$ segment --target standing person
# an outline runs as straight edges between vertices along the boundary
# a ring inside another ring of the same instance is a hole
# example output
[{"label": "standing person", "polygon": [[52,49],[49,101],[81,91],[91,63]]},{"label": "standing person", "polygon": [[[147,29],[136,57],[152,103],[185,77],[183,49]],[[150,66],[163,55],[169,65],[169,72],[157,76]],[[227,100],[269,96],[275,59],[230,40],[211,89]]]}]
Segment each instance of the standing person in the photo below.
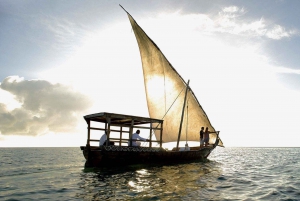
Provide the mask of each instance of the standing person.
[{"label": "standing person", "polygon": [[204,127],[201,127],[200,134],[200,147],[202,147],[204,143],[204,137],[203,139],[204,135]]},{"label": "standing person", "polygon": [[[140,131],[141,130],[137,130],[136,133],[135,132],[132,136],[132,146],[140,146],[141,144],[141,142],[137,142],[136,140],[138,140],[149,141],[149,140],[144,138],[140,136],[139,137]],[[130,145],[130,141],[128,141],[128,145]]]},{"label": "standing person", "polygon": [[204,140],[205,146],[208,146],[209,144],[209,136],[210,130],[209,132],[208,127],[206,127],[204,134]]}]

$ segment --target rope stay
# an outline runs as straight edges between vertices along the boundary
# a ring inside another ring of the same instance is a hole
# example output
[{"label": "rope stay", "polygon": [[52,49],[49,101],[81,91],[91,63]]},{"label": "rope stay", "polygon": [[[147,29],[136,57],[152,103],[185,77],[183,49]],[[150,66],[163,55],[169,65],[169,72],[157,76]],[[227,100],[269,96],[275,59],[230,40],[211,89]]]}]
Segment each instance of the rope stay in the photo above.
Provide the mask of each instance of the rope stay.
[{"label": "rope stay", "polygon": [[[181,93],[182,93],[185,88],[184,86],[173,102],[165,113],[163,117],[161,118],[164,119],[164,118],[172,107],[176,101],[179,97]],[[151,135],[154,135],[154,131],[153,130]],[[150,135],[147,137],[150,138]],[[157,124],[156,129],[158,126]]]}]

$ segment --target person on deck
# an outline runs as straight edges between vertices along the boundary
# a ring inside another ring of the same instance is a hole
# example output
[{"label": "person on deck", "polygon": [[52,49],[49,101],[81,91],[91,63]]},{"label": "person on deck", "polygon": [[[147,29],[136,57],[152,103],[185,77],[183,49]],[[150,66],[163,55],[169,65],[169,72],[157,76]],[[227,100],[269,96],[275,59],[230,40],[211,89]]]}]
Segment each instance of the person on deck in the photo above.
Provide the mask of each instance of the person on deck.
[{"label": "person on deck", "polygon": [[208,146],[209,144],[209,133],[211,133],[208,129],[208,127],[206,127],[204,134],[204,142],[205,146]]},{"label": "person on deck", "polygon": [[106,142],[107,138],[106,131],[101,137],[99,141],[99,146],[106,145]]},{"label": "person on deck", "polygon": [[[106,145],[107,137],[106,131],[101,137],[99,141],[99,146]],[[110,142],[109,140],[109,145],[114,145],[114,142]]]},{"label": "person on deck", "polygon": [[[140,131],[141,130],[137,130],[136,133],[135,132],[132,136],[132,146],[138,146],[138,148],[141,144],[142,143],[135,140],[138,140],[149,141],[149,140],[144,138],[140,136],[139,137]],[[128,145],[130,145],[130,141],[128,141]]]},{"label": "person on deck", "polygon": [[202,147],[204,143],[204,137],[203,139],[204,135],[204,127],[201,127],[200,134],[200,147]]}]

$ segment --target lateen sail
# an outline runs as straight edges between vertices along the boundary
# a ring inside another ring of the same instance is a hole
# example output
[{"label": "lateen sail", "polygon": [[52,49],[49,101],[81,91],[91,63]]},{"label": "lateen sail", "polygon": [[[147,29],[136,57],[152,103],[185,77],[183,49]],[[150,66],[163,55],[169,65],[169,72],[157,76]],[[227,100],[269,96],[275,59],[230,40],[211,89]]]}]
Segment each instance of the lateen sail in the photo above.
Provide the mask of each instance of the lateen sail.
[{"label": "lateen sail", "polygon": [[[148,110],[151,118],[164,119],[163,136],[163,142],[173,142],[177,141],[181,116],[184,98],[184,94],[186,83],[169,62],[157,46],[147,35],[136,22],[128,12],[127,13],[137,40],[140,52],[142,62],[146,95],[147,97]],[[188,109],[185,113],[186,116],[182,126],[182,132],[180,140],[183,141],[187,140],[190,141],[199,141],[199,132],[201,127],[208,127],[210,131],[215,131],[208,118],[191,89],[190,89],[187,95],[187,103]],[[214,143],[217,136],[216,134],[210,134],[210,143]],[[218,145],[223,146],[221,139]],[[159,134],[157,133],[155,138],[159,139]],[[188,133],[185,133],[186,129]]]}]

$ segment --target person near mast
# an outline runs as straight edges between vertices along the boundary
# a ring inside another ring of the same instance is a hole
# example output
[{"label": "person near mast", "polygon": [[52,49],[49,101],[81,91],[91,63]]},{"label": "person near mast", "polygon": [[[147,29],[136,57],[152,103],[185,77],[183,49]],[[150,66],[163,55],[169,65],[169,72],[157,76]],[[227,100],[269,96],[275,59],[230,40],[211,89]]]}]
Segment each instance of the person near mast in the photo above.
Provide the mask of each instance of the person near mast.
[{"label": "person near mast", "polygon": [[200,147],[202,147],[204,143],[204,137],[203,139],[204,135],[204,127],[201,127],[200,134]]},{"label": "person near mast", "polygon": [[[139,135],[140,134],[140,130],[137,130],[136,133],[135,132],[132,136],[132,146],[140,146],[141,144],[141,142],[136,141],[138,140],[149,141],[148,139],[144,138]],[[128,145],[130,145],[130,141],[128,141]]]},{"label": "person near mast", "polygon": [[204,142],[205,146],[208,146],[209,144],[209,134],[211,133],[208,129],[208,127],[206,127],[204,134]]}]

